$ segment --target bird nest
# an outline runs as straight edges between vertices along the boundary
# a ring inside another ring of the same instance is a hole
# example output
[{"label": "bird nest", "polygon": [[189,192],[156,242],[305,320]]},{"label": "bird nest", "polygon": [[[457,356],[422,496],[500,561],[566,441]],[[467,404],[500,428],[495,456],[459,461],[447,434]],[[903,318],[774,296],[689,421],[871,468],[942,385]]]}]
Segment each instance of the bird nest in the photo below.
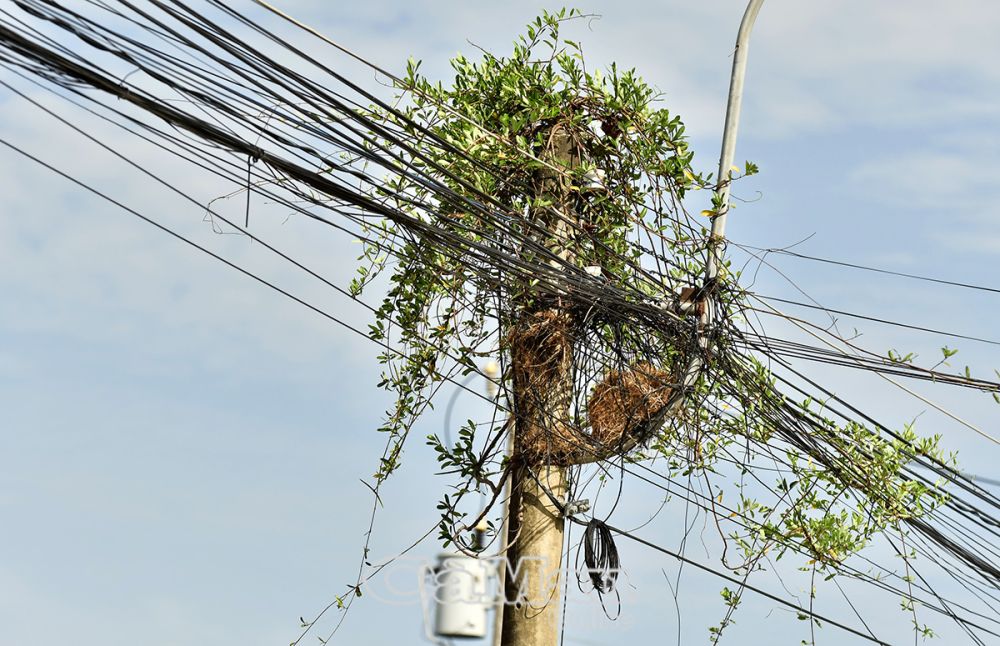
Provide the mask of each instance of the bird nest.
[{"label": "bird nest", "polygon": [[572,322],[570,314],[565,311],[554,309],[549,309],[526,314],[508,334],[508,342],[511,353],[515,391],[523,393],[544,393],[558,387],[558,382],[568,377],[572,367]]},{"label": "bird nest", "polygon": [[565,464],[567,457],[579,450],[579,438],[570,421],[570,404],[572,399],[572,318],[565,310],[549,309],[527,314],[513,327],[507,336],[511,357],[516,425],[516,446],[519,456],[530,463]]},{"label": "bird nest", "polygon": [[646,363],[637,363],[626,369],[611,371],[593,388],[587,407],[589,432],[574,424],[570,406],[573,399],[573,321],[571,315],[562,310],[550,309],[527,314],[506,335],[511,358],[517,428],[516,445],[519,456],[530,463],[564,465],[587,463],[628,452],[654,435],[664,423],[675,384],[671,372]]},{"label": "bird nest", "polygon": [[665,420],[675,385],[673,376],[669,371],[655,367],[648,363],[638,363],[625,370],[611,371],[594,389],[587,405],[591,441],[607,448],[632,448],[649,440],[660,428]]}]

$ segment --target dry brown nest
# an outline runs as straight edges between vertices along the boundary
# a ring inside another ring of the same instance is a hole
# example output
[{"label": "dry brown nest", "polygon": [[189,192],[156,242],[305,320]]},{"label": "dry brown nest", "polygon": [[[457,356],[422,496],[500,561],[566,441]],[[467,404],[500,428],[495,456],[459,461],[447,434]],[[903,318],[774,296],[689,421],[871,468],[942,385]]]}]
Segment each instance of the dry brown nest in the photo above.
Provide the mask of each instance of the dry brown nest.
[{"label": "dry brown nest", "polygon": [[556,309],[548,309],[524,315],[508,334],[508,342],[511,352],[514,383],[516,392],[546,392],[557,386],[557,382],[568,377],[572,366],[572,321],[569,313]]},{"label": "dry brown nest", "polygon": [[588,414],[591,430],[590,436],[592,441],[606,448],[631,448],[646,441],[659,430],[664,421],[674,386],[673,378],[669,371],[657,368],[648,363],[638,363],[625,370],[612,371],[595,387],[588,403]]},{"label": "dry brown nest", "polygon": [[563,465],[586,463],[628,452],[654,435],[663,423],[674,386],[671,373],[647,363],[638,363],[624,370],[611,371],[593,390],[587,407],[590,429],[588,434],[572,422],[570,409],[573,398],[572,367],[573,328],[571,315],[562,310],[550,309],[526,314],[509,332],[507,339],[511,353],[517,424],[516,443],[518,455],[529,462]]},{"label": "dry brown nest", "polygon": [[572,318],[565,310],[549,309],[524,315],[508,334],[512,362],[516,422],[516,447],[521,457],[531,463],[565,464],[566,456],[578,450],[579,438],[570,421],[570,403],[572,399]]}]

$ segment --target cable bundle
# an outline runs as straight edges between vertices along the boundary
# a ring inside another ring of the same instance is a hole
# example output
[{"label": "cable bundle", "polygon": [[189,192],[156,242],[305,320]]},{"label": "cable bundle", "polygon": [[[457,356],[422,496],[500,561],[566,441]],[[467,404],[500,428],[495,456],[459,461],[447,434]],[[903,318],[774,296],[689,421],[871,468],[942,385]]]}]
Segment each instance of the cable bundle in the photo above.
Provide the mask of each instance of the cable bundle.
[{"label": "cable bundle", "polygon": [[588,574],[594,589],[601,594],[606,594],[614,590],[621,565],[617,548],[611,530],[604,522],[596,518],[592,518],[587,524],[583,540],[584,562]]},{"label": "cable bundle", "polygon": [[[183,3],[171,0],[69,3],[46,0],[17,0],[18,12],[0,8],[0,65],[218,179],[246,189],[364,242],[374,263],[400,262],[416,248],[429,263],[438,255],[496,297],[488,307],[469,313],[470,295],[461,290],[437,312],[444,317],[470,315],[466,323],[498,318],[510,309],[512,292],[528,290],[580,314],[572,336],[573,411],[583,411],[595,385],[636,365],[679,363],[696,354],[707,359],[697,387],[676,390],[689,401],[679,430],[650,439],[662,454],[702,459],[701,448],[735,437],[740,441],[717,449],[716,459],[729,462],[773,496],[775,507],[795,494],[793,483],[783,490],[762,480],[760,473],[792,474],[794,460],[821,465],[836,487],[849,484],[834,498],[849,512],[893,511],[908,534],[904,546],[933,564],[991,610],[1000,576],[995,564],[1000,561],[1000,500],[937,458],[797,371],[789,359],[805,359],[996,393],[998,383],[920,369],[873,355],[774,338],[753,326],[743,292],[729,282],[705,294],[720,315],[709,330],[699,330],[696,317],[679,316],[681,290],[702,287],[703,227],[676,204],[660,204],[656,214],[671,219],[672,230],[659,230],[640,218],[620,249],[590,249],[607,266],[590,273],[561,257],[542,241],[546,231],[492,193],[477,189],[427,153],[433,149],[502,182],[500,168],[440,138],[435,130],[371,93],[223,2]],[[910,517],[871,482],[873,459],[885,448],[898,452],[900,486],[948,484],[948,495],[920,518]],[[584,558],[594,589],[603,594],[614,590],[620,563],[610,528],[596,519],[586,524]],[[442,382],[471,367],[456,358],[455,347],[439,343],[431,332],[402,345],[389,334],[364,333],[394,357],[426,352],[454,361],[452,366],[432,365]],[[811,517],[801,517],[801,533],[772,538],[775,544],[882,587],[884,581],[840,561],[835,547],[810,544]],[[708,484],[708,491],[684,489],[684,499],[755,540],[762,528],[759,517],[725,507]],[[477,478],[499,464],[503,424],[490,424],[476,466]],[[630,463],[621,474],[676,488],[676,473]],[[497,346],[504,338],[502,330],[472,325],[477,351]],[[936,607],[971,631],[973,611],[943,599]],[[295,62],[286,65],[239,34],[248,30]],[[899,584],[937,598],[931,585],[907,572]],[[786,394],[824,402],[822,415],[794,403]],[[582,211],[592,208],[603,198],[583,192],[577,201]],[[586,238],[593,223],[569,223],[571,235]],[[264,243],[264,247],[316,278],[322,276]],[[208,208],[211,215],[258,241],[247,226],[239,227]],[[352,287],[349,293],[323,281],[374,311]],[[497,414],[511,419],[510,405],[497,403]],[[393,311],[386,324],[398,327],[402,314]],[[532,151],[511,146],[510,155],[530,155]],[[283,291],[337,323],[342,321]],[[681,262],[674,251],[686,244],[687,254]],[[197,206],[198,202],[176,187],[170,187]],[[637,196],[636,208],[649,206]],[[817,488],[831,483],[817,477]]]}]

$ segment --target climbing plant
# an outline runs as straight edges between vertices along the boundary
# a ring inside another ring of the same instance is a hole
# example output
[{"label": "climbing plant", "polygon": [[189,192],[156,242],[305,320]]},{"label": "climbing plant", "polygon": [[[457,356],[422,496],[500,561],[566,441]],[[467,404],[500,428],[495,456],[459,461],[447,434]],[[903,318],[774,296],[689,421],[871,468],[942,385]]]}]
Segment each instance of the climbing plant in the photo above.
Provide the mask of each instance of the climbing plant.
[{"label": "climbing plant", "polygon": [[[389,441],[375,476],[376,487],[400,467],[405,440],[444,382],[476,371],[487,358],[501,361],[495,416],[485,422],[468,421],[450,445],[434,434],[427,438],[454,489],[439,503],[441,540],[472,550],[466,530],[485,518],[495,537],[498,500],[509,460],[502,452],[504,434],[518,418],[512,407],[512,357],[525,341],[525,322],[556,311],[566,314],[562,329],[547,327],[533,346],[537,354],[554,354],[564,343],[571,389],[563,435],[553,427],[546,440],[547,459],[571,465],[599,460],[632,463],[656,459],[666,478],[684,477],[704,483],[705,503],[724,544],[723,563],[744,578],[761,569],[761,560],[797,553],[804,567],[827,576],[847,573],[844,563],[884,532],[906,535],[909,521],[925,517],[948,500],[937,482],[913,477],[906,470],[915,459],[952,467],[935,438],[919,438],[911,426],[898,433],[872,426],[822,402],[785,396],[766,365],[766,347],[754,345],[746,324],[747,295],[727,260],[716,280],[705,282],[710,220],[724,210],[716,178],[696,171],[681,119],[663,106],[661,94],[630,69],[588,67],[581,44],[562,35],[563,27],[581,14],[565,10],[536,17],[506,57],[481,51],[476,58],[455,57],[451,82],[431,82],[412,59],[397,84],[398,107],[368,112],[381,126],[379,147],[393,151],[396,174],[370,196],[428,227],[424,236],[391,220],[369,220],[362,262],[350,289],[357,295],[381,275],[389,284],[370,331],[397,349],[380,355],[385,368],[381,385],[396,397],[381,429]],[[608,390],[630,398],[613,437],[597,432],[595,405]],[[730,622],[743,589],[724,589],[725,619],[711,630],[716,641]],[[488,503],[478,518],[459,503],[470,492],[483,492]],[[721,179],[729,183],[758,170],[749,162]],[[696,198],[711,207],[689,213],[686,205]],[[394,146],[401,138],[414,143],[402,150]]]}]

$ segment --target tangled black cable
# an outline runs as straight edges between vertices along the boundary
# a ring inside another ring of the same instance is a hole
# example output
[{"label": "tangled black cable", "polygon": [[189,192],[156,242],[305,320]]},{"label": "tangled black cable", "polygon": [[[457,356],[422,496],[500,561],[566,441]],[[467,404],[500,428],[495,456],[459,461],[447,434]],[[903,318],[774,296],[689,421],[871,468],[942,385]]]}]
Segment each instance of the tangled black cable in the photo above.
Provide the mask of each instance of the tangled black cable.
[{"label": "tangled black cable", "polygon": [[611,530],[604,522],[596,518],[592,518],[587,524],[582,544],[586,569],[595,590],[601,595],[614,591],[620,567],[620,560],[617,548]]},{"label": "tangled black cable", "polygon": [[[64,99],[78,97],[96,114],[212,174],[342,231],[395,257],[399,240],[370,241],[367,226],[381,216],[401,227],[400,237],[422,239],[450,258],[460,259],[472,276],[496,288],[498,304],[505,286],[534,284],[538,292],[572,302],[587,312],[588,328],[574,347],[576,410],[583,410],[590,387],[607,373],[661,356],[667,350],[699,351],[694,322],[674,314],[675,287],[697,286],[697,275],[672,263],[669,254],[655,252],[652,241],[640,250],[662,270],[621,257],[627,271],[658,287],[655,297],[627,287],[619,276],[596,278],[560,260],[536,240],[537,231],[493,199],[466,186],[460,194],[441,180],[447,169],[426,173],[400,160],[419,156],[434,133],[394,112],[400,124],[378,123],[365,108],[369,102],[394,110],[335,72],[292,48],[299,65],[311,64],[332,79],[329,85],[284,66],[187,5],[175,2],[124,3],[112,13],[158,41],[137,40],[130,29],[116,31],[107,15],[92,20],[55,0],[16,0],[24,16],[0,8],[0,64],[61,92]],[[905,478],[932,487],[938,478],[949,483],[950,497],[919,523],[910,523],[912,549],[989,606],[1000,577],[997,568],[998,498],[933,457],[915,453],[895,433],[795,370],[790,359],[801,359],[992,391],[997,384],[899,365],[874,355],[857,356],[773,337],[722,320],[711,332],[716,355],[704,372],[706,382],[726,384],[752,383],[754,366],[747,357],[764,357],[774,364],[774,383],[809,398],[822,394],[825,413],[843,420],[865,422],[877,434],[898,442],[910,460],[902,470]],[[829,468],[861,480],[856,454],[829,440],[824,420],[795,408],[768,385],[753,400],[732,385],[719,391],[761,409],[755,413],[774,430],[773,439],[752,449],[784,466],[780,447],[788,447]],[[566,517],[585,527],[581,553],[593,588],[601,595],[615,591],[620,562],[612,531],[635,538],[596,519],[587,522]],[[143,83],[128,84],[117,65],[101,66],[102,56],[82,57],[79,42],[70,48],[35,25],[39,18],[76,37],[89,48],[113,56],[146,75]],[[427,188],[433,196],[417,202],[391,188],[385,177],[403,178]],[[215,0],[207,3],[277,43],[276,36]],[[716,420],[729,414],[716,401],[703,401],[694,406]],[[356,298],[279,251],[283,258],[349,298]],[[843,312],[832,313],[938,333],[945,332]],[[455,223],[447,217],[453,210],[476,214],[474,223]],[[471,164],[480,162],[436,140],[439,147]],[[713,294],[717,310],[726,313],[728,293]],[[626,346],[620,340],[623,330],[651,330],[651,334],[634,334]],[[342,325],[340,320],[286,292],[289,297]],[[669,481],[668,476],[637,463],[634,468]],[[615,338],[613,352],[598,350],[607,337]],[[948,615],[952,607],[927,586]],[[709,499],[705,511],[717,512],[722,505]],[[111,4],[91,0],[90,4],[109,12]],[[217,257],[274,290],[278,288]],[[409,208],[420,210],[427,218],[409,217]],[[448,367],[444,379],[450,381],[458,374]],[[385,195],[407,204],[402,209]]]}]

